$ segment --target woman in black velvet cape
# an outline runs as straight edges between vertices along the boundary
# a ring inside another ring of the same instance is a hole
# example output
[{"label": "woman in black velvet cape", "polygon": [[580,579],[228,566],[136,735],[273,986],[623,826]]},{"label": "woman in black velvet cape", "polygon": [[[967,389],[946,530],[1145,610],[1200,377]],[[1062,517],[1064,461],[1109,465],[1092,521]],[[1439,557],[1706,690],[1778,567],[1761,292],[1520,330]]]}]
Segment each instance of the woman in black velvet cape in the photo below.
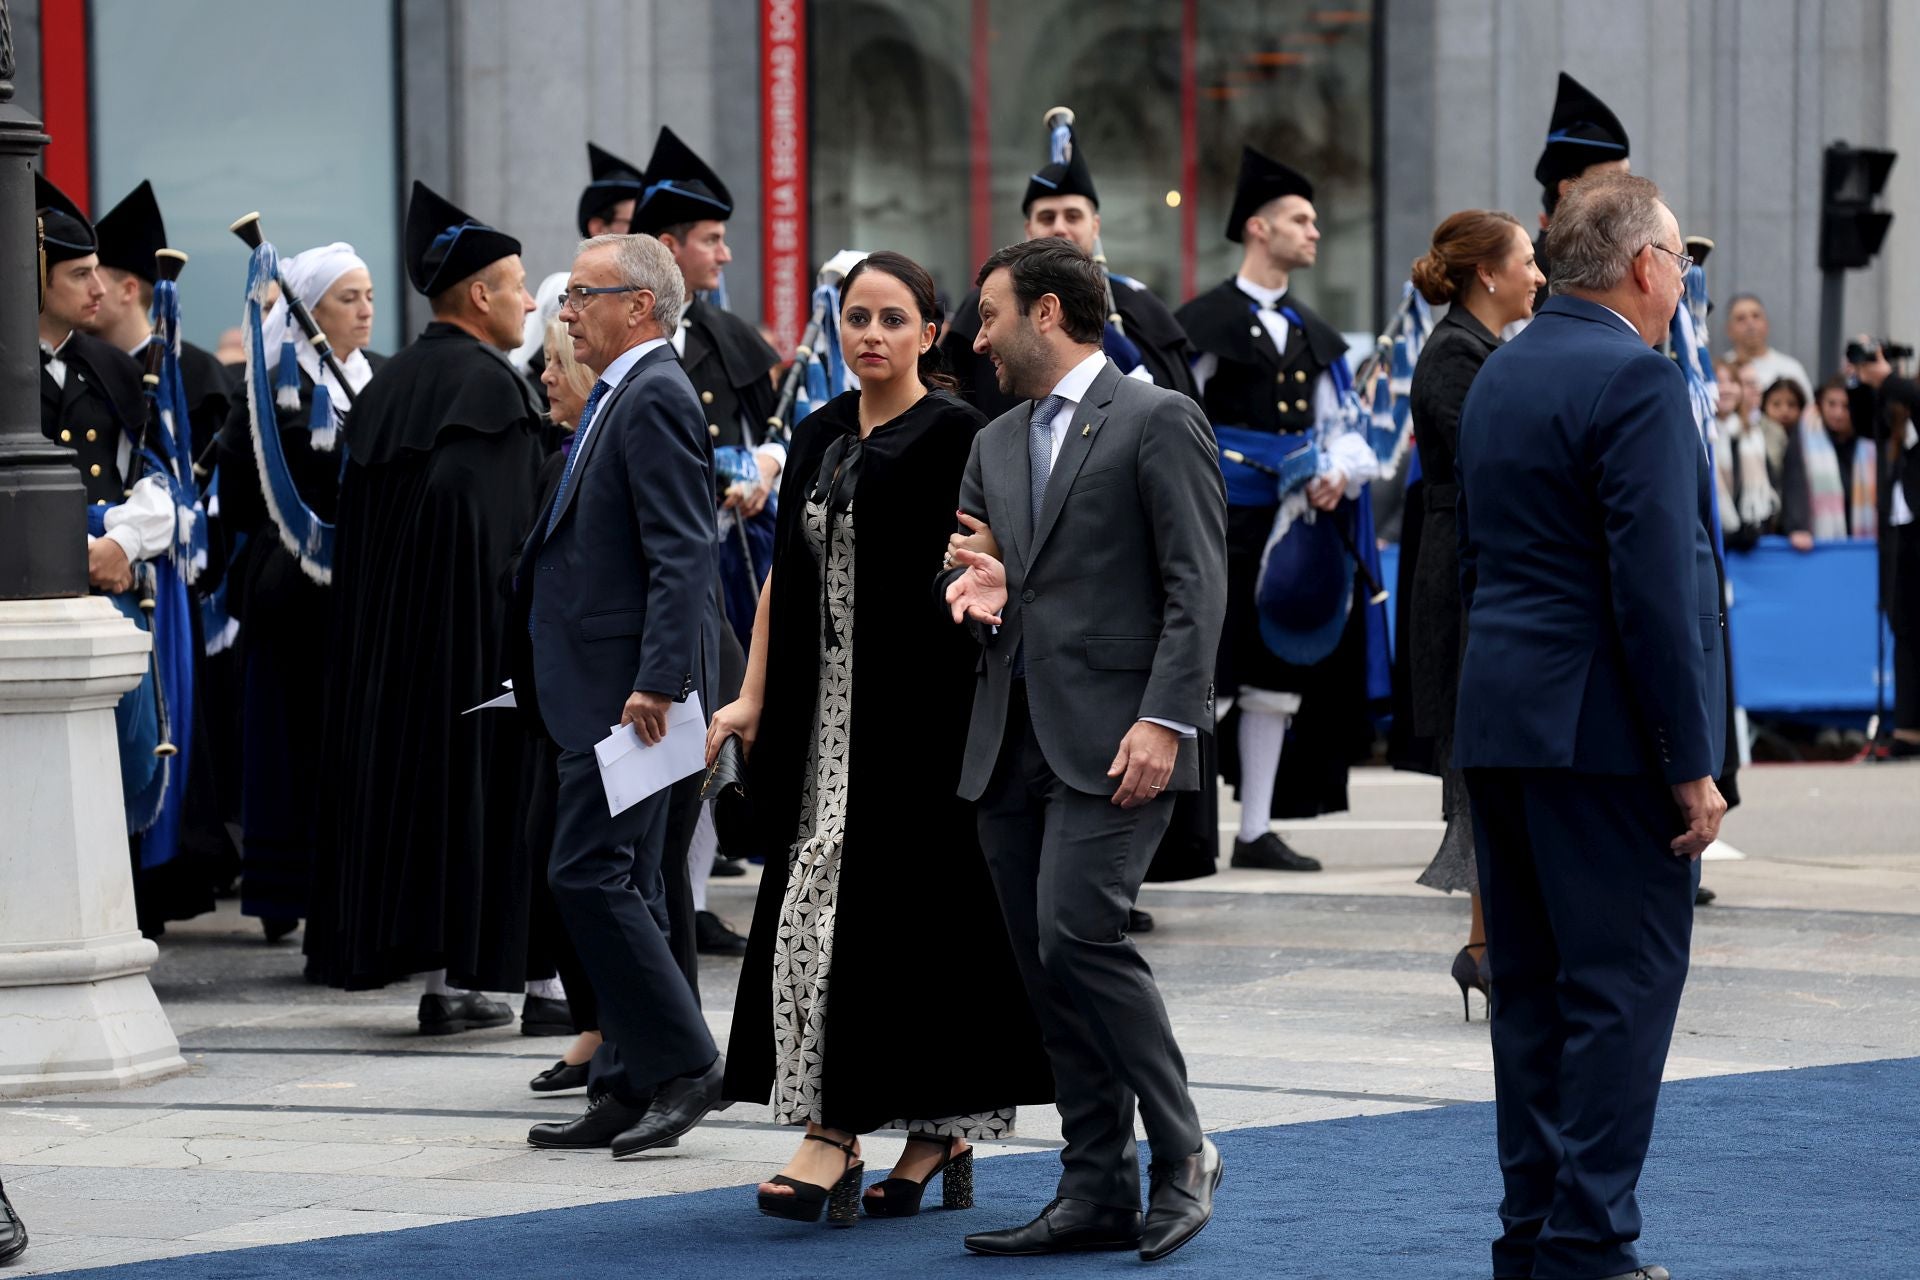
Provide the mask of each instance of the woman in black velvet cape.
[{"label": "woman in black velvet cape", "polygon": [[[266,495],[261,472],[262,448],[243,379],[218,437],[220,515],[238,545],[229,568],[229,612],[239,621],[242,860],[242,913],[260,919],[269,942],[288,934],[307,913],[313,830],[320,803],[318,741],[311,722],[313,696],[325,674],[333,606],[329,567],[302,561],[289,547]],[[277,378],[290,339],[298,380],[298,406],[278,407],[273,384],[258,389],[261,431],[277,431],[290,478],[303,503],[322,521],[335,521],[342,453],[312,444],[316,371],[324,373],[335,430],[347,407],[342,391],[280,305],[268,314],[262,336],[268,376]],[[348,245],[334,243],[283,260],[282,269],[325,332],[348,380],[346,392],[359,393],[385,358],[364,349],[374,318],[370,273]]]},{"label": "woman in black velvet cape", "polygon": [[[953,625],[931,591],[954,519],[961,477],[982,415],[947,392],[913,387],[918,400],[861,436],[861,392],[843,393],[797,426],[782,477],[774,565],[753,645],[764,654],[764,690],[748,767],[757,843],[766,861],[728,1045],[727,1097],[773,1103],[779,1119],[849,1136],[901,1124],[965,1151],[963,1138],[1004,1136],[1016,1105],[1051,1101],[1051,1077],[978,842],[973,808],[955,795],[980,650],[964,629]],[[909,341],[917,330],[929,348],[935,312],[930,279],[908,259],[874,255],[847,279],[842,341],[852,367],[864,376],[876,362],[860,360],[861,331],[881,316],[917,308],[919,322],[896,336],[895,375],[921,379]],[[840,1154],[803,1142],[795,1173],[822,1152],[829,1176],[841,1172]],[[822,846],[838,863],[837,885],[813,891]],[[716,736],[735,728],[737,704],[716,717]]]}]

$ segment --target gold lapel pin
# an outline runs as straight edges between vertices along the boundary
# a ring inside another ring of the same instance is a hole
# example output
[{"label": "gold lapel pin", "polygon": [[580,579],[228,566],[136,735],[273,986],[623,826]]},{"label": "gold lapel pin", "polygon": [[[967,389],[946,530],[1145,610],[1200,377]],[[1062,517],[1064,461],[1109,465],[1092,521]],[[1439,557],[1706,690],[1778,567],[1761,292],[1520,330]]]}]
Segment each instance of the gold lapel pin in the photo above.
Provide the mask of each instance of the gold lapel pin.
[{"label": "gold lapel pin", "polygon": [[1081,434],[1083,438],[1091,435],[1091,424],[1084,424]]}]

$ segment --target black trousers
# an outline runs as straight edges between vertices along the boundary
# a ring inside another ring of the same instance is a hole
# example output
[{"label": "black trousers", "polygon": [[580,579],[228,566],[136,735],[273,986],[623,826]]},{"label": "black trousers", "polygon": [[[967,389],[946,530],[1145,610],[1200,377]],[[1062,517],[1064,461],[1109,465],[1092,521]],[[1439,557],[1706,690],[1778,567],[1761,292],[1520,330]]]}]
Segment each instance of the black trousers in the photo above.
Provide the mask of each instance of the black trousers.
[{"label": "black trousers", "polygon": [[549,740],[534,740],[528,751],[530,780],[526,830],[531,872],[527,978],[534,980],[558,975],[566,991],[571,1021],[576,1033],[598,1031],[598,1007],[593,988],[555,904],[548,880],[556,817],[558,747]]},{"label": "black trousers", "polygon": [[1136,1103],[1156,1159],[1180,1158],[1200,1149],[1201,1127],[1187,1087],[1185,1067],[1150,967],[1126,934],[1127,915],[1173,814],[1170,796],[1129,811],[1065,785],[1049,767],[1035,735],[1022,684],[1016,684],[999,761],[978,809],[978,831],[1014,951],[1053,1069],[1065,1145],[1060,1196],[1134,1210],[1140,1207],[1139,1170],[1133,1127]]},{"label": "black trousers", "polygon": [[718,1054],[695,997],[669,946],[667,896],[662,870],[670,792],[659,792],[616,816],[610,816],[594,753],[561,750],[556,761],[557,793],[554,837],[548,875],[554,899],[598,999],[599,1027],[604,1039],[590,1067],[589,1093],[609,1093],[630,1105],[643,1105],[660,1082],[707,1067]]},{"label": "black trousers", "polygon": [[1894,707],[1893,727],[1920,731],[1920,523],[1911,523],[1885,531],[1893,540],[1888,552],[1890,561],[1889,620],[1893,631]]},{"label": "black trousers", "polygon": [[1633,1271],[1641,1222],[1635,1191],[1650,1139],[1659,1089],[1688,965],[1695,867],[1667,847],[1683,826],[1668,788],[1656,778],[1583,775],[1560,769],[1470,769],[1465,770],[1474,820],[1492,983],[1491,1010],[1499,1157],[1506,1191],[1499,1210],[1505,1230],[1492,1249],[1495,1276],[1554,1280],[1585,1280]]}]

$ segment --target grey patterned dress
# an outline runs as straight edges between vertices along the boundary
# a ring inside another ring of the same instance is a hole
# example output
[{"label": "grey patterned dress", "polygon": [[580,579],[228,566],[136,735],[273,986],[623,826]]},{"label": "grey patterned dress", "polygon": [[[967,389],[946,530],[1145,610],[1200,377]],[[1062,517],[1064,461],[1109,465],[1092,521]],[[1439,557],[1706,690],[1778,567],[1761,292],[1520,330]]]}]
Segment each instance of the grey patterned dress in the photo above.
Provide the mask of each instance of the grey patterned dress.
[{"label": "grey patterned dress", "polygon": [[[789,854],[789,873],[773,947],[774,1077],[772,1107],[781,1124],[823,1123],[821,1103],[826,1020],[840,872],[845,844],[849,775],[849,727],[852,702],[855,514],[852,506],[829,521],[826,503],[809,500],[801,523],[806,542],[825,569],[822,654],[814,723],[803,784],[798,827]],[[1016,1111],[1009,1108],[980,1114],[934,1119],[898,1118],[888,1126],[985,1140],[1012,1134]]]}]

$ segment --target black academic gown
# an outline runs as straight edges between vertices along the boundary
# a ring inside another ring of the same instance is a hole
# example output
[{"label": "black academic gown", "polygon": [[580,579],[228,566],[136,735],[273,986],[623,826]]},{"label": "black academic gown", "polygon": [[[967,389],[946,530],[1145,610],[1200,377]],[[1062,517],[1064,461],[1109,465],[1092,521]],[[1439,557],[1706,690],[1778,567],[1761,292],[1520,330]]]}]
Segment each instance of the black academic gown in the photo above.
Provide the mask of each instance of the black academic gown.
[{"label": "black academic gown", "polygon": [[[1111,278],[1115,307],[1121,318],[1125,336],[1139,349],[1141,361],[1157,385],[1179,391],[1198,401],[1199,396],[1192,372],[1193,348],[1180,324],[1156,295],[1137,280],[1117,275]],[[998,390],[991,358],[974,353],[972,346],[981,328],[978,310],[979,290],[975,287],[955,311],[940,345],[960,385],[960,395],[992,420],[1023,400]]]},{"label": "black academic gown", "polygon": [[376,987],[410,974],[445,968],[456,987],[517,991],[523,981],[528,905],[520,778],[524,733],[511,717],[459,714],[496,694],[507,672],[505,573],[534,516],[540,421],[531,389],[498,352],[451,325],[434,322],[414,345],[392,358],[359,395],[343,432],[350,460],[340,488],[334,564],[333,625],[322,701],[321,794],[306,949],[310,979],[349,989]]},{"label": "black academic gown", "polygon": [[[246,538],[230,565],[228,612],[242,623],[237,645],[243,848],[242,912],[269,920],[306,917],[320,769],[319,739],[311,730],[314,691],[325,674],[332,615],[332,590],[304,572],[273,518],[263,494],[258,451],[243,390],[218,436],[222,515],[230,530]],[[323,520],[336,520],[342,453],[313,449],[309,426],[314,382],[303,370],[299,376],[299,408],[272,411],[289,472],[304,502]],[[368,353],[369,364],[378,371],[385,358]]]},{"label": "black academic gown", "polygon": [[[759,853],[766,859],[728,1043],[726,1097],[765,1103],[775,1078],[773,950],[814,735],[823,641],[821,570],[800,526],[808,497],[832,450],[841,457],[839,499],[855,508],[852,699],[845,728],[848,777],[845,836],[834,916],[830,1005],[826,1017],[822,1105],[828,1124],[865,1132],[894,1120],[932,1119],[1052,1100],[1052,1079],[979,844],[971,806],[955,795],[980,651],[965,628],[955,627],[928,593],[945,547],[970,447],[983,422],[976,410],[935,392],[858,443],[858,392],[847,392],[806,417],[795,430],[782,482],[771,607],[765,706],[748,779]],[[936,951],[953,979],[931,981],[916,958]],[[934,921],[965,922],[953,941],[933,942]]]}]

